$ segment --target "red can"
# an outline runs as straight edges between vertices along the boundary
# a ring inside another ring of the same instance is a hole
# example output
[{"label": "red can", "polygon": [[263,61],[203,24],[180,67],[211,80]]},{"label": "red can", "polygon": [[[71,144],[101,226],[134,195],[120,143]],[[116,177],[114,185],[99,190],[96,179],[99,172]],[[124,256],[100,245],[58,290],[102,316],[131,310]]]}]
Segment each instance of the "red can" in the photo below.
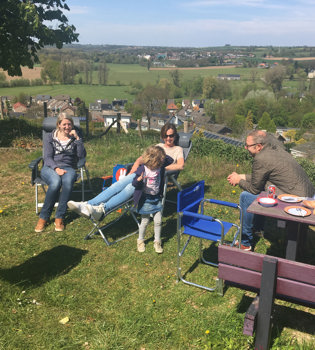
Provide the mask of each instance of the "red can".
[{"label": "red can", "polygon": [[275,199],[276,197],[276,187],[274,185],[270,185],[269,187],[268,185],[268,189],[267,194],[268,198],[272,198]]}]

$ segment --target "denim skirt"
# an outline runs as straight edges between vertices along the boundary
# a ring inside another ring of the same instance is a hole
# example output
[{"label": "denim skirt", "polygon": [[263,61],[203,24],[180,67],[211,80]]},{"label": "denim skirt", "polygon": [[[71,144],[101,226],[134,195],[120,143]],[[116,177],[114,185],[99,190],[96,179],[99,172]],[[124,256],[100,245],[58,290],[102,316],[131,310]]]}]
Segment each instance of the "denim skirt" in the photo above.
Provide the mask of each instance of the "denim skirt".
[{"label": "denim skirt", "polygon": [[160,196],[158,195],[152,195],[144,193],[143,193],[140,200],[139,204],[137,208],[137,212],[140,214],[152,214],[158,212],[162,210],[162,201]]}]

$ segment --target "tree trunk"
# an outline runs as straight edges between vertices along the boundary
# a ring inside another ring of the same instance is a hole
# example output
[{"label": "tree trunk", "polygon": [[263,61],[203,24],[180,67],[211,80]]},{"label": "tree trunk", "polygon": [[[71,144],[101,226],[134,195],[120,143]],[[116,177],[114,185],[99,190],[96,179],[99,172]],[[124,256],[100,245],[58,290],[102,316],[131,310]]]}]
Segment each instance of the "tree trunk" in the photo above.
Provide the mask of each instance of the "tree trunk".
[{"label": "tree trunk", "polygon": [[141,126],[141,119],[138,119],[137,121],[138,129],[138,133],[140,138],[142,139],[143,138]]}]

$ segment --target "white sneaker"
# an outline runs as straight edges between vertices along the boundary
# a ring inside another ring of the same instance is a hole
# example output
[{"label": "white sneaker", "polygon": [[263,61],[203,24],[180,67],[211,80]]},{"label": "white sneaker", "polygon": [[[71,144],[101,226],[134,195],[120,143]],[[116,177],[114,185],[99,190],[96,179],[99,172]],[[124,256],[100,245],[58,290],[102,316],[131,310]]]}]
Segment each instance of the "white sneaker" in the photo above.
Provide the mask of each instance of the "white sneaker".
[{"label": "white sneaker", "polygon": [[101,221],[103,218],[105,213],[105,209],[103,204],[101,204],[97,206],[93,206],[89,204],[87,204],[87,209],[91,217],[96,221]]},{"label": "white sneaker", "polygon": [[138,252],[144,252],[145,250],[145,245],[144,240],[138,239],[137,242],[137,248]]},{"label": "white sneaker", "polygon": [[72,211],[73,211],[79,215],[88,218],[90,218],[90,213],[88,210],[87,206],[88,206],[87,202],[81,202],[69,201],[67,202],[68,208]]},{"label": "white sneaker", "polygon": [[161,245],[161,241],[154,241],[154,246],[155,252],[159,254],[163,253],[163,249]]}]

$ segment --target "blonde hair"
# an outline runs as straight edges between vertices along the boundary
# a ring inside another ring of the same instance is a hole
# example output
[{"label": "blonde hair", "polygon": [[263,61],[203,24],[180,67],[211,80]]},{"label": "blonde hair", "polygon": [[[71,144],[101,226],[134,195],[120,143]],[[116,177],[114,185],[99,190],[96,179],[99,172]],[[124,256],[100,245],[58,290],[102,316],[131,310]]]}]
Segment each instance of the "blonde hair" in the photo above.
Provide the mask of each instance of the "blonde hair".
[{"label": "blonde hair", "polygon": [[155,170],[159,168],[163,165],[166,155],[164,149],[158,146],[149,146],[144,152],[142,156],[143,162],[150,170]]},{"label": "blonde hair", "polygon": [[74,123],[72,117],[68,116],[67,113],[63,112],[61,112],[58,116],[56,124],[56,126],[59,130],[59,126],[61,122],[65,119],[69,120],[70,121],[72,125],[72,130],[74,127]]}]

